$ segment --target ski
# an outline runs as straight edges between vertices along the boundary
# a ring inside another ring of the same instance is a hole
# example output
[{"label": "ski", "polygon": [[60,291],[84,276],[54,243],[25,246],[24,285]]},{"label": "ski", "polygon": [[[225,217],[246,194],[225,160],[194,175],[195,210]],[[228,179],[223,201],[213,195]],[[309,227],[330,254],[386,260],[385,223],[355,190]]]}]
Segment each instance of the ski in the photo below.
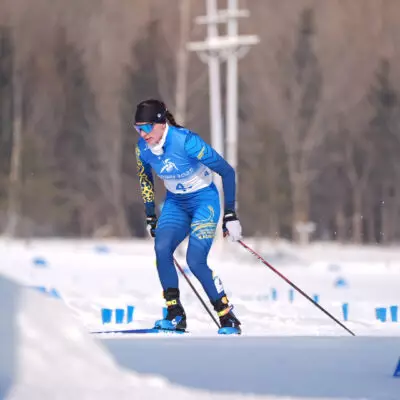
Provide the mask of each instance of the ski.
[{"label": "ski", "polygon": [[183,334],[188,333],[188,331],[178,330],[171,330],[155,328],[144,328],[140,329],[118,330],[112,330],[96,331],[90,332],[93,334]]}]

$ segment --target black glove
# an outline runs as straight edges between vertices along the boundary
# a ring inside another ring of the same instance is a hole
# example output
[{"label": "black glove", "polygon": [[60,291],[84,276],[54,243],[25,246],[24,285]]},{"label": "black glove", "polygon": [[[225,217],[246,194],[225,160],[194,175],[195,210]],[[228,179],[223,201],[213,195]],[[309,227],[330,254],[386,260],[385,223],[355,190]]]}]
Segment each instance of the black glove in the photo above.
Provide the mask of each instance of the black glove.
[{"label": "black glove", "polygon": [[223,219],[222,228],[223,232],[223,236],[225,237],[229,235],[229,232],[226,225],[227,222],[236,221],[238,221],[238,219],[235,211],[226,210]]},{"label": "black glove", "polygon": [[153,215],[151,216],[147,216],[146,219],[146,227],[148,232],[150,236],[154,238],[155,236],[155,232],[157,224],[158,219],[157,216]]}]

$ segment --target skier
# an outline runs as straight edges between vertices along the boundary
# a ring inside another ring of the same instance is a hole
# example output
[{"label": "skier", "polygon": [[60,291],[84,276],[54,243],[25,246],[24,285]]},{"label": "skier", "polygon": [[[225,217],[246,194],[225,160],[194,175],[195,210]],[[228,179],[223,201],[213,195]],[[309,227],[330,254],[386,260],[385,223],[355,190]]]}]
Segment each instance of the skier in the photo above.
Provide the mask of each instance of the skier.
[{"label": "skier", "polygon": [[[241,334],[240,322],[233,313],[220,279],[214,275],[207,263],[208,254],[213,242],[220,213],[220,206],[218,190],[213,182],[212,170],[222,177],[224,197],[224,209],[223,226],[224,236],[229,235],[232,241],[240,240],[242,228],[235,212],[235,171],[215,150],[195,133],[177,124],[173,116],[167,109],[164,103],[158,100],[151,99],[139,103],[136,109],[134,126],[140,136],[136,149],[137,169],[146,215],[147,230],[155,240],[155,248],[157,269],[167,307],[167,314],[164,319],[156,321],[155,328],[171,330],[185,330],[187,325],[185,312],[180,300],[180,293],[178,285],[178,277],[173,260],[173,254],[178,245],[190,234],[186,258],[188,266],[203,287],[220,320],[219,334]],[[154,185],[152,170],[163,180],[166,190],[166,195],[160,217],[156,216],[155,206]]]}]

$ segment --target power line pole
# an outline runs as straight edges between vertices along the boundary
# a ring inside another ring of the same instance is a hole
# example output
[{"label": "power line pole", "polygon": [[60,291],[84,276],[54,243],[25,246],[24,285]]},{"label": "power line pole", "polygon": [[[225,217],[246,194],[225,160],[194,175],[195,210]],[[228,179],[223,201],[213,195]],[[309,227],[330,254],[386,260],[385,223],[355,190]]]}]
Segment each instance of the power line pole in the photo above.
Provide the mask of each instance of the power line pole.
[{"label": "power line pole", "polygon": [[191,42],[187,44],[188,51],[196,51],[202,61],[208,64],[209,74],[209,92],[210,120],[212,147],[223,156],[224,152],[223,126],[222,121],[221,87],[220,70],[220,44],[219,46],[220,37],[218,31],[218,26],[219,20],[216,0],[206,0],[207,16],[197,17],[195,20],[197,24],[207,24],[207,39],[202,42]]},{"label": "power line pole", "polygon": [[[237,171],[237,129],[238,123],[237,119],[238,99],[238,58],[242,57],[248,50],[250,46],[259,42],[259,38],[254,35],[238,35],[238,18],[250,16],[248,10],[237,10],[237,0],[227,0],[227,10],[218,10],[217,0],[206,0],[207,16],[200,16],[195,19],[196,24],[207,25],[207,37],[204,41],[188,43],[187,47],[189,51],[195,51],[203,62],[208,63],[209,73],[209,84],[211,131],[212,146],[223,157],[225,152],[225,144],[227,149],[227,160]],[[221,98],[220,63],[227,60],[226,125],[224,136]],[[227,36],[220,36],[218,32],[218,24],[227,24]],[[222,235],[217,233],[216,243],[221,253],[223,249]],[[220,177],[216,177],[216,184],[218,188],[222,206],[222,185]]]},{"label": "power line pole", "polygon": [[[226,112],[226,140],[227,160],[236,170],[237,164],[237,147],[238,125],[238,61],[237,50],[233,49],[228,53],[227,60],[227,69]],[[237,17],[232,17],[228,19],[227,26],[227,35],[231,38],[237,38],[238,32],[238,24]],[[228,13],[234,16],[237,12],[237,0],[228,0]]]},{"label": "power line pole", "polygon": [[[188,50],[196,52],[202,61],[208,63],[209,69],[210,101],[211,135],[213,147],[223,156],[226,143],[227,160],[236,170],[237,164],[238,108],[238,59],[244,56],[251,46],[260,42],[257,35],[238,35],[238,18],[249,16],[249,10],[238,10],[237,0],[227,0],[227,10],[217,10],[217,0],[207,0],[207,16],[200,16],[195,19],[195,23],[207,25],[207,37],[205,41],[187,43]],[[226,123],[226,136],[223,132],[220,77],[220,65],[222,61],[227,61]],[[227,24],[227,36],[218,35],[218,24]]]},{"label": "power line pole", "polygon": [[13,237],[16,235],[20,219],[21,207],[21,181],[23,141],[22,134],[22,74],[19,62],[15,37],[15,28],[12,34],[8,35],[4,30],[2,34],[7,36],[3,39],[8,41],[10,47],[8,56],[11,57],[11,83],[12,87],[11,91],[12,97],[12,144],[10,162],[9,182],[8,191],[8,197],[6,225],[3,234],[9,237]]},{"label": "power line pole", "polygon": [[176,92],[175,105],[176,119],[180,125],[185,126],[186,120],[187,87],[188,57],[186,46],[190,31],[190,22],[191,0],[180,0],[179,22],[180,21],[179,45],[177,57],[177,75]]}]

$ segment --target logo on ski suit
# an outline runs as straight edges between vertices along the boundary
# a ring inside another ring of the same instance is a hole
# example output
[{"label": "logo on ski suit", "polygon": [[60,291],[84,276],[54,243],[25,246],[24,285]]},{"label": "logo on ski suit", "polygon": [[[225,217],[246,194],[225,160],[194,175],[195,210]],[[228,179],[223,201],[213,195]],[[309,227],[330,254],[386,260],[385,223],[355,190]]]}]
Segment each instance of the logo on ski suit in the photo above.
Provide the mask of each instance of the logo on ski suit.
[{"label": "logo on ski suit", "polygon": [[162,161],[164,165],[161,169],[160,172],[161,173],[165,172],[164,171],[168,172],[168,173],[173,171],[174,170],[178,171],[178,169],[176,166],[176,164],[169,159],[166,159]]}]

